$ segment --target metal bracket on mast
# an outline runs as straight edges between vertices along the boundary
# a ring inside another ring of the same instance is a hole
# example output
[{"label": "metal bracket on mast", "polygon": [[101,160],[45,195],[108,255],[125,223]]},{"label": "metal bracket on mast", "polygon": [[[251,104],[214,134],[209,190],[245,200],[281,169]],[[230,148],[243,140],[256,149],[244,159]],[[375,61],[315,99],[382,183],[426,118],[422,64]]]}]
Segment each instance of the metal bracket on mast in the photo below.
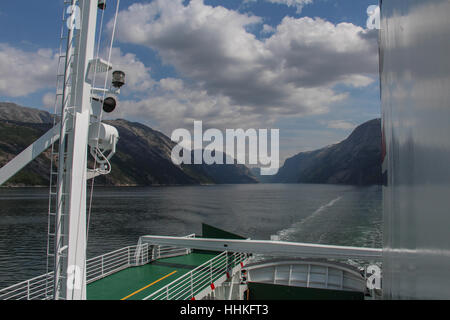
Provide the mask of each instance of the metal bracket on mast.
[{"label": "metal bracket on mast", "polygon": [[[48,131],[41,137],[2,167],[0,169],[0,186],[7,182],[11,178],[21,170],[27,165],[50,147],[54,143],[59,139],[60,135],[61,124],[59,123]],[[92,170],[88,170],[87,180],[92,178],[104,174],[99,172],[95,172]],[[115,152],[115,144],[113,149]],[[108,156],[109,159],[112,156]]]},{"label": "metal bracket on mast", "polygon": [[92,82],[94,78],[94,74],[105,73],[111,70],[112,70],[112,65],[106,61],[100,58],[96,58],[89,61],[86,75],[86,82],[91,84],[94,85]]}]

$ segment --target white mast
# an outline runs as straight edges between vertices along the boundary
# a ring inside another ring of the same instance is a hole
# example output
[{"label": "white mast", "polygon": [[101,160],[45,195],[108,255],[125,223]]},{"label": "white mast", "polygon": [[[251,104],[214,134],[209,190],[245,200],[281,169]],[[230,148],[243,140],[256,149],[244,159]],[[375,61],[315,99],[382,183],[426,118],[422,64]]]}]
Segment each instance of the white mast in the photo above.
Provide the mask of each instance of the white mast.
[{"label": "white mast", "polygon": [[[63,106],[61,134],[59,151],[58,198],[55,240],[54,293],[54,299],[86,299],[86,274],[85,270],[86,250],[86,189],[87,167],[87,149],[91,110],[91,84],[86,81],[89,61],[94,60],[94,51],[98,0],[80,0],[78,8],[72,1],[72,14],[71,18],[80,20],[72,24],[73,29],[68,34],[78,33],[76,37],[68,38],[68,50],[66,58],[69,62],[73,56],[72,65],[68,65],[67,73],[72,73],[70,96],[65,92],[63,101],[70,100],[69,106]],[[71,41],[75,41],[75,45],[72,56],[71,51]],[[80,29],[76,30],[77,25]]]},{"label": "white mast", "polygon": [[[0,186],[59,139],[58,166],[56,191],[50,193],[50,197],[56,196],[56,209],[49,208],[49,217],[54,216],[54,224],[52,228],[49,226],[48,236],[53,238],[53,253],[46,252],[48,256],[54,257],[53,273],[53,299],[76,300],[86,300],[86,206],[87,180],[101,174],[108,174],[111,169],[109,160],[115,152],[119,133],[114,127],[101,123],[102,106],[105,112],[113,112],[117,102],[111,95],[119,94],[120,88],[125,82],[125,74],[120,71],[113,72],[112,88],[93,88],[93,74],[109,72],[113,68],[109,63],[94,57],[97,15],[98,8],[105,9],[104,0],[65,0],[68,33],[63,75],[63,88],[57,88],[57,96],[61,97],[61,122],[0,169]],[[87,170],[88,146],[100,169]],[[110,153],[105,156],[106,150]],[[107,93],[108,98],[104,99]]]},{"label": "white mast", "polygon": [[[118,132],[114,127],[101,123],[101,107],[106,112],[112,112],[116,105],[116,101],[112,96],[103,100],[105,95],[115,95],[120,93],[120,88],[125,82],[125,74],[121,71],[113,71],[112,88],[95,88],[93,81],[95,74],[109,72],[113,66],[99,58],[94,59],[94,54],[97,14],[98,8],[105,9],[104,1],[94,0],[78,0],[79,8],[74,4],[78,1],[72,0],[71,10],[71,17],[80,21],[68,25],[72,27],[79,26],[78,34],[74,35],[74,29],[69,31],[66,59],[66,82],[63,96],[62,115],[62,122],[60,134],[57,198],[57,207],[55,227],[54,274],[54,299],[77,300],[86,300],[86,204],[87,180],[101,174],[108,174],[111,170],[109,159],[114,155],[118,138]],[[88,146],[100,169],[87,170]],[[72,41],[75,46],[72,54]],[[97,94],[104,95],[100,99]],[[69,100],[68,106],[64,103]],[[106,151],[110,151],[106,157]]]}]

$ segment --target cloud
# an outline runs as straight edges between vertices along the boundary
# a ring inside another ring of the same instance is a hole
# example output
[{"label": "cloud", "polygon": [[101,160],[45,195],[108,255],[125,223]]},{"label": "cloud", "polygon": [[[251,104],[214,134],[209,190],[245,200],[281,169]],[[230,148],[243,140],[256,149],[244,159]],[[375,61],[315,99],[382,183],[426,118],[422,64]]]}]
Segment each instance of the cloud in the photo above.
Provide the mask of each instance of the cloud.
[{"label": "cloud", "polygon": [[[304,6],[309,4],[313,3],[313,0],[262,0],[264,1],[275,4],[285,5],[289,7],[294,7],[297,9],[297,13],[300,14]],[[258,0],[247,0],[244,2],[255,2]]]},{"label": "cloud", "polygon": [[[55,86],[57,70],[58,56],[53,50],[43,48],[33,52],[25,51],[4,43],[0,43],[0,71],[2,75],[0,79],[0,95],[10,97],[22,97],[38,91],[42,89],[52,89],[56,90]],[[125,72],[127,85],[123,90],[124,94],[139,93],[146,92],[155,84],[150,74],[150,68],[146,67],[133,53],[124,53],[118,48],[113,48],[111,56],[111,61],[115,70],[121,70]],[[43,98],[43,103],[44,107],[53,109],[52,93],[47,93]],[[104,87],[104,78],[97,74],[96,79],[96,86]],[[100,55],[104,60],[108,59],[109,53],[105,48]],[[108,78],[111,79],[111,72]]]},{"label": "cloud", "polygon": [[373,75],[377,74],[378,60],[378,51],[376,39],[366,35],[372,33],[350,23],[342,23],[335,25],[318,17],[314,19],[306,17],[298,19],[290,17],[285,17],[277,28],[276,33],[266,41],[266,46],[276,57],[280,57],[283,61],[281,73],[285,81],[301,86],[311,87],[341,84],[345,84],[357,87],[366,86],[373,82]]},{"label": "cloud", "polygon": [[[42,98],[42,107],[48,111],[52,113],[55,111],[56,95],[54,92],[48,92],[44,94]],[[61,102],[61,99],[57,99],[60,100],[57,102]],[[59,109],[56,110],[59,111]]]},{"label": "cloud", "polygon": [[273,124],[274,118],[264,116],[258,113],[248,112],[249,107],[231,104],[230,98],[222,95],[211,96],[203,89],[192,86],[180,79],[172,78],[167,78],[157,81],[146,97],[137,99],[123,99],[114,113],[114,117],[124,117],[138,120],[147,124],[163,132],[169,136],[174,129],[181,128],[192,129],[194,119],[204,121],[205,128],[215,128],[222,129],[240,127],[244,128],[255,127],[265,123],[267,128]]},{"label": "cloud", "polygon": [[[118,39],[122,42],[143,45],[157,52],[164,63],[172,65],[183,80],[183,95],[191,91],[189,99],[174,99],[163,93],[165,86],[160,86],[160,99],[164,96],[173,103],[172,108],[182,109],[188,119],[202,115],[211,117],[200,121],[213,120],[212,115],[222,115],[222,121],[241,123],[242,119],[263,120],[268,124],[277,117],[287,117],[326,113],[334,103],[346,99],[347,94],[336,91],[333,87],[339,84],[354,87],[363,87],[373,82],[377,71],[377,54],[376,39],[368,35],[366,30],[349,23],[334,24],[318,18],[284,18],[270,37],[262,40],[247,31],[249,26],[263,23],[261,18],[241,13],[218,6],[214,7],[205,5],[202,0],[193,0],[186,4],[180,0],[168,1],[156,0],[148,4],[136,3],[119,13]],[[148,104],[154,97],[140,103],[141,108]],[[238,113],[225,112],[224,108]],[[180,116],[172,113],[165,116]]]},{"label": "cloud", "polygon": [[335,129],[350,130],[356,128],[356,125],[350,122],[343,120],[330,120],[332,121],[324,122],[324,124],[329,128]]},{"label": "cloud", "polygon": [[[135,54],[129,53],[123,53],[120,48],[114,47],[111,53],[111,63],[113,67],[107,78],[110,82],[113,71],[118,70],[125,72],[126,76],[126,86],[123,87],[122,94],[126,95],[139,93],[137,94],[148,92],[155,83],[151,76],[150,69],[143,62],[139,60]],[[100,76],[96,76],[95,86],[103,87],[105,82],[105,78]],[[109,48],[103,50],[100,54],[101,58],[107,61],[109,57]]]},{"label": "cloud", "polygon": [[275,28],[267,24],[265,24],[264,23],[263,28],[261,32],[264,34],[273,34],[276,30]]},{"label": "cloud", "polygon": [[11,46],[5,43],[0,43],[0,95],[8,97],[21,97],[45,88],[54,87],[56,80],[57,64],[58,58],[52,49],[40,49],[34,52],[25,51]]}]

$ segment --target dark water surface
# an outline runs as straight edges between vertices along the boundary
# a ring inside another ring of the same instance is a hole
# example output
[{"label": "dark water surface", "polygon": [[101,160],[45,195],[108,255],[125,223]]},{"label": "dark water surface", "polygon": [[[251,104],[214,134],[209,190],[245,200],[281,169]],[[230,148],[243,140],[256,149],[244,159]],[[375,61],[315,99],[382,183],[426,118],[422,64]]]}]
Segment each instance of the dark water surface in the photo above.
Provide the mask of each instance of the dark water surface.
[{"label": "dark water surface", "polygon": [[[204,222],[253,239],[269,239],[271,235],[279,235],[282,240],[328,244],[373,247],[381,247],[381,208],[382,192],[379,186],[365,187],[300,184],[257,184],[253,185],[224,185],[198,186],[103,188],[95,188],[88,240],[88,258],[122,247],[136,244],[140,235],[170,235],[181,236],[193,233],[201,234],[201,223]],[[48,188],[0,188],[0,288],[43,274],[46,269],[46,256]]]}]

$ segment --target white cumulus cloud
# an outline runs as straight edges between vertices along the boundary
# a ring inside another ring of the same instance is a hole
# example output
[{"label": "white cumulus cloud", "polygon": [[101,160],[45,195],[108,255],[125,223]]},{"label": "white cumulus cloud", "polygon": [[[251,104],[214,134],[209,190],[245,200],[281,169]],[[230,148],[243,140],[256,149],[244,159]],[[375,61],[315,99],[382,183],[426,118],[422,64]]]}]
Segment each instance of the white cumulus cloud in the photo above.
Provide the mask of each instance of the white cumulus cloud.
[{"label": "white cumulus cloud", "polygon": [[330,120],[332,121],[325,122],[326,126],[329,128],[347,130],[351,130],[357,127],[356,126],[356,125],[350,122],[343,120]]},{"label": "white cumulus cloud", "polygon": [[0,43],[0,96],[13,97],[21,97],[45,88],[54,87],[56,82],[57,62],[57,57],[51,49],[40,49],[36,51],[25,51],[5,43]]},{"label": "white cumulus cloud", "polygon": [[[164,63],[173,66],[181,78],[178,82],[159,83],[158,95],[136,102],[141,110],[148,108],[152,114],[157,107],[166,110],[178,109],[177,113],[167,112],[164,117],[178,117],[182,114],[188,119],[203,116],[203,121],[213,121],[219,114],[223,123],[242,123],[244,118],[254,123],[257,119],[269,123],[279,117],[303,116],[328,112],[333,104],[346,99],[348,95],[337,91],[334,87],[339,84],[354,87],[363,87],[372,83],[377,73],[377,46],[375,34],[350,23],[334,24],[319,18],[300,18],[286,17],[276,28],[270,30],[273,35],[263,40],[248,31],[249,26],[257,24],[264,26],[262,18],[224,8],[205,5],[202,0],[192,0],[187,3],[181,0],[166,1],[156,0],[150,3],[134,3],[119,14],[118,39],[122,42],[145,46],[158,53]],[[284,1],[286,5],[305,4],[309,1]],[[175,98],[174,93],[182,92],[186,96]],[[169,86],[176,86],[178,90],[169,90]]]},{"label": "white cumulus cloud", "polygon": [[[297,13],[301,13],[302,10],[305,5],[312,4],[313,2],[313,0],[262,0],[271,3],[283,5],[285,5],[289,7],[295,7],[297,11]],[[255,2],[258,0],[246,0],[246,2]]]}]

